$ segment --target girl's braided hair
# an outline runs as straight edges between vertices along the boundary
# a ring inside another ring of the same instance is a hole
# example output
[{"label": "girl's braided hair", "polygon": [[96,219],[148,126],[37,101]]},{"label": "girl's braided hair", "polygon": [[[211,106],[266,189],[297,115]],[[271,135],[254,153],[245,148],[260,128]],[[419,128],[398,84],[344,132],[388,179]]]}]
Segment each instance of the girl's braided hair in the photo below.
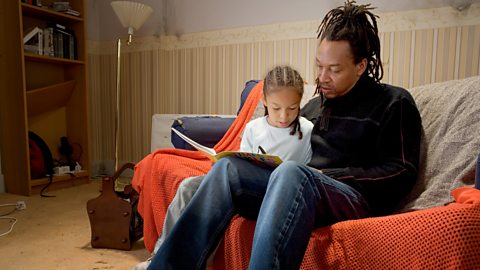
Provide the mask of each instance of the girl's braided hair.
[{"label": "girl's braided hair", "polygon": [[[301,76],[298,71],[289,66],[277,66],[270,70],[267,74],[264,80],[263,93],[265,98],[273,91],[274,91],[280,87],[286,87],[290,88],[294,91],[296,91],[301,98],[304,92],[304,82]],[[298,131],[299,135],[299,139],[302,139],[303,135],[301,131],[300,123],[299,119],[300,113],[299,109],[296,119],[292,122],[291,127],[290,135],[294,135]],[[269,115],[268,114],[268,110],[265,106],[265,116]]]},{"label": "girl's braided hair", "polygon": [[326,39],[330,41],[347,41],[350,45],[354,59],[355,64],[359,63],[363,58],[367,59],[367,73],[379,84],[383,76],[383,67],[380,52],[380,42],[378,34],[378,29],[376,19],[378,16],[374,15],[370,10],[374,9],[370,4],[362,5],[357,5],[355,0],[347,0],[344,5],[336,8],[328,12],[319,26],[317,30],[318,34],[317,38],[321,40]]}]

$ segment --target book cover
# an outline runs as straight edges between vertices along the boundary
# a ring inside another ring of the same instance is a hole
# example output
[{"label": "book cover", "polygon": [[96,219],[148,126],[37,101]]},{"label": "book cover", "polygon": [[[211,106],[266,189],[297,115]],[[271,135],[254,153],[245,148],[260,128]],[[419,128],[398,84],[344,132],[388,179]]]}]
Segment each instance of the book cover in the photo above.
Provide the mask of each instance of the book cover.
[{"label": "book cover", "polygon": [[44,29],[43,39],[44,43],[44,55],[47,56],[51,56],[51,57],[55,56],[54,44],[53,29],[54,28],[49,27]]},{"label": "book cover", "polygon": [[53,36],[54,50],[54,56],[57,57],[63,58],[64,57],[63,52],[64,52],[63,43],[64,45],[63,38],[63,34],[58,32],[54,30]]},{"label": "book cover", "polygon": [[170,129],[177,134],[181,138],[198,150],[205,154],[208,158],[215,162],[224,157],[232,156],[243,159],[247,160],[256,164],[263,167],[275,168],[283,162],[279,156],[274,155],[254,153],[237,151],[226,151],[218,153],[212,148],[207,147],[196,142],[188,137],[177,130],[173,128]]}]

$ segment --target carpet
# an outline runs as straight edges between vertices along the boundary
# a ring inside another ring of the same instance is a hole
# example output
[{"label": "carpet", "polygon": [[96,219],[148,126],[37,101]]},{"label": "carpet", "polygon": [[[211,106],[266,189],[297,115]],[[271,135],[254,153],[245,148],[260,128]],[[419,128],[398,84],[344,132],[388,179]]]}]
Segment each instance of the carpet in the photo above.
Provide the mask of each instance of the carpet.
[{"label": "carpet", "polygon": [[[0,237],[0,265],[3,270],[24,269],[69,269],[73,270],[130,269],[138,263],[145,260],[149,257],[149,253],[144,247],[142,240],[136,242],[131,251],[125,251],[105,249],[93,249],[90,245],[90,225],[86,210],[86,201],[99,196],[100,180],[92,180],[91,183],[48,192],[45,194],[57,196],[52,198],[43,198],[38,195],[28,197],[4,193],[0,194],[0,205],[14,203],[23,200],[26,204],[26,210],[18,210],[8,215],[17,218],[17,222],[10,233]],[[0,218],[0,234],[9,230],[11,222]],[[0,216],[9,212],[16,207],[0,207]]]}]

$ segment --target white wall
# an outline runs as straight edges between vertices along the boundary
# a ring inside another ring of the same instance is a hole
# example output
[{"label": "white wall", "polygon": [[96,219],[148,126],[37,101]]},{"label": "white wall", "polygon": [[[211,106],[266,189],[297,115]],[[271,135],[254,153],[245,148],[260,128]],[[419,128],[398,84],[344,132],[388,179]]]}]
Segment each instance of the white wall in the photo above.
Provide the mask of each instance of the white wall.
[{"label": "white wall", "polygon": [[[285,0],[200,0],[132,0],[149,5],[154,9],[153,13],[139,31],[135,33],[136,36],[181,35],[187,33],[191,33],[250,26],[287,22],[317,20],[322,18],[330,9],[343,4],[344,0],[301,0],[297,1]],[[111,0],[87,0],[88,40],[113,40],[126,35],[126,30],[122,28],[110,5]],[[378,8],[374,12],[379,13],[446,6],[448,1],[455,0],[407,0],[397,1],[375,0],[357,0],[358,4],[372,3],[373,6]],[[480,0],[472,0],[476,2]]]}]

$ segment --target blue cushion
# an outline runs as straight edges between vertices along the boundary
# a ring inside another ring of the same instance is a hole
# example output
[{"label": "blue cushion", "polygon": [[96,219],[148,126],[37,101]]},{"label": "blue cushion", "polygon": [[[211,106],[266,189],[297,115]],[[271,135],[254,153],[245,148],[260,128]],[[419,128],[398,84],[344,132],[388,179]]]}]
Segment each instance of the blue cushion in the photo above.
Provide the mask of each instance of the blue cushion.
[{"label": "blue cushion", "polygon": [[[222,138],[235,119],[236,118],[225,118],[210,116],[203,116],[201,117],[183,117],[175,120],[171,127],[174,128],[193,140],[203,145],[211,148]],[[245,86],[241,94],[241,103],[236,115],[240,112],[248,96],[253,88],[260,80],[251,80],[246,82]],[[171,134],[171,142],[175,148],[180,149],[194,150],[194,148],[187,143],[172,131]]]},{"label": "blue cushion", "polygon": [[[205,146],[212,148],[224,135],[235,119],[233,116],[229,118],[209,116],[201,116],[197,117],[184,117],[176,119],[171,126],[193,140]],[[172,131],[171,134],[171,140],[174,147],[180,149],[194,150],[195,149]]]},{"label": "blue cushion", "polygon": [[258,84],[259,80],[249,80],[245,85],[244,89],[241,94],[241,101],[240,106],[237,112],[237,116],[239,114],[248,96],[255,85]]}]

